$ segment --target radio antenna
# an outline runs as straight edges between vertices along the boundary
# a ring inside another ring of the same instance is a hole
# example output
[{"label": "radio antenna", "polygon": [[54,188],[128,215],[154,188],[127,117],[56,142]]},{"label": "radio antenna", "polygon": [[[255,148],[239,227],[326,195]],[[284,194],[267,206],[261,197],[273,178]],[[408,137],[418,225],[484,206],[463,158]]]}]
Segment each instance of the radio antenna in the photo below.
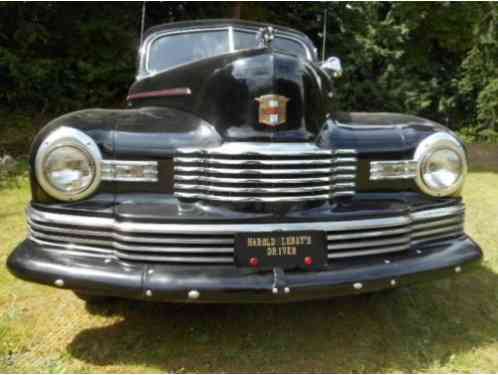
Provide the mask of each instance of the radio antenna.
[{"label": "radio antenna", "polygon": [[145,21],[146,5],[146,1],[143,1],[142,5],[141,20],[140,40],[140,45],[142,44],[144,31]]},{"label": "radio antenna", "polygon": [[328,10],[327,7],[324,11],[323,20],[322,45],[322,62],[325,62],[326,42],[327,40],[327,14]]}]

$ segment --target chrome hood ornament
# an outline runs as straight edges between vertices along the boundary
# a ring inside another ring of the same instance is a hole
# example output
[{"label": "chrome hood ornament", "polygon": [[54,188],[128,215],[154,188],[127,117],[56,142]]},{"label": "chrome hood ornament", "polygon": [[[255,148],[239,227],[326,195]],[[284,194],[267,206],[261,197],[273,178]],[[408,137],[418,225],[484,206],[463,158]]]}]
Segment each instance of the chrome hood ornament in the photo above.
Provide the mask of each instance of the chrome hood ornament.
[{"label": "chrome hood ornament", "polygon": [[268,27],[260,28],[257,34],[256,35],[256,39],[258,42],[258,47],[262,48],[265,47],[267,48],[270,47],[272,42],[273,42],[275,35],[275,31],[273,27],[271,26],[266,26]]}]

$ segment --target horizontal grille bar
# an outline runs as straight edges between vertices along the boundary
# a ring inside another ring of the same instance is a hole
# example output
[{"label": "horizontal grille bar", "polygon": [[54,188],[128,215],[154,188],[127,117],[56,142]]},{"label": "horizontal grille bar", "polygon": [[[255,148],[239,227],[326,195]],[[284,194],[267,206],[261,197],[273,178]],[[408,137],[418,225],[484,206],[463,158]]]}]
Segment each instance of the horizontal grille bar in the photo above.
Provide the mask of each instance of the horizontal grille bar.
[{"label": "horizontal grille bar", "polygon": [[464,208],[462,204],[447,207],[419,211],[399,216],[382,218],[340,221],[293,223],[235,224],[162,224],[121,222],[111,218],[98,218],[45,212],[30,208],[28,212],[28,222],[30,229],[30,238],[50,249],[94,256],[107,256],[128,260],[174,263],[221,264],[233,264],[235,233],[254,232],[316,230],[326,231],[327,237],[328,259],[355,257],[411,250],[422,244],[452,238],[463,235]]},{"label": "horizontal grille bar", "polygon": [[235,142],[208,149],[179,149],[175,158],[175,195],[182,199],[195,199],[224,202],[291,202],[328,200],[336,197],[353,196],[355,191],[357,162],[356,151],[348,149],[336,150],[322,149],[311,143],[239,143]]}]

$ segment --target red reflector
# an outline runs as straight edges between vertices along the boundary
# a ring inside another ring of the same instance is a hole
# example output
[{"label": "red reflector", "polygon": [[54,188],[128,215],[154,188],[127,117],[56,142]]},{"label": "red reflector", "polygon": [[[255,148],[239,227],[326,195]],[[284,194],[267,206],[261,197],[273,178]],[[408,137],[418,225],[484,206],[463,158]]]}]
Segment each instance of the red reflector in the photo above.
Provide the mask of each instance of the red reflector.
[{"label": "red reflector", "polygon": [[308,256],[307,255],[304,259],[304,261],[305,265],[310,266],[313,264],[313,260],[312,257]]},{"label": "red reflector", "polygon": [[252,267],[257,267],[259,266],[259,262],[258,258],[254,257],[251,257],[249,261],[249,265]]}]

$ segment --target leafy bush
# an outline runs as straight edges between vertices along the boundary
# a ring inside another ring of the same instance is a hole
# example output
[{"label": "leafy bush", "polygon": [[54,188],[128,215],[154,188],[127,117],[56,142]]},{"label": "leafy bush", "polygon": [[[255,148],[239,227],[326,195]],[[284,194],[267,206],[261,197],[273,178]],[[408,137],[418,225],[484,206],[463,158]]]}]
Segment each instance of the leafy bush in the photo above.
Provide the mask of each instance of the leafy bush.
[{"label": "leafy bush", "polygon": [[[301,3],[240,3],[242,18],[287,25],[305,32],[318,46],[322,45],[322,13],[328,9],[327,56],[336,55],[342,59],[345,70],[344,78],[338,81],[337,105],[343,110],[408,112],[435,120],[476,139],[492,140],[497,129],[498,57],[498,3],[407,3],[403,2],[383,3]],[[87,3],[69,4],[57,2],[32,3],[0,2],[0,111],[27,113],[61,113],[92,106],[107,107],[123,106],[127,90],[134,77],[136,52],[139,41],[141,3]],[[146,26],[188,19],[228,17],[237,4],[216,3],[163,2],[147,3]]]}]

